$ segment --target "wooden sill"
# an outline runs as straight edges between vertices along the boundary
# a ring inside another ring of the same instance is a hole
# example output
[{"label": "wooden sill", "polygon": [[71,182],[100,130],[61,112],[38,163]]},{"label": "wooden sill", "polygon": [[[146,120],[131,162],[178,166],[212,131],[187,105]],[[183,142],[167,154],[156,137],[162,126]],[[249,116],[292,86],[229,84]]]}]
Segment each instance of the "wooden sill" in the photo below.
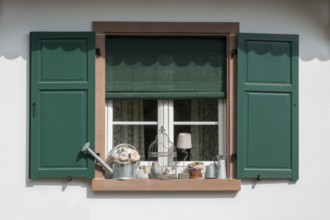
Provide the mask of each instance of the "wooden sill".
[{"label": "wooden sill", "polygon": [[165,180],[145,179],[119,180],[99,178],[94,178],[92,181],[92,190],[96,192],[100,191],[107,192],[136,192],[171,191],[175,191],[179,192],[188,191],[186,192],[193,191],[207,192],[216,191],[239,191],[241,187],[241,181],[237,179],[204,179],[200,180],[184,179]]}]

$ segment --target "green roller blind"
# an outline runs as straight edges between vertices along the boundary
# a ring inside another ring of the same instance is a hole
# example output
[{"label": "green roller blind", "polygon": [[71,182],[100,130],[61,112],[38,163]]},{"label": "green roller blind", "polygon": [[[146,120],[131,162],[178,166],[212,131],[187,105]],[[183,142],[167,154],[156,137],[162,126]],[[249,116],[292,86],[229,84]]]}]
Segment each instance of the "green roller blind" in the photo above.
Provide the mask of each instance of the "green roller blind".
[{"label": "green roller blind", "polygon": [[107,37],[106,42],[106,97],[111,99],[122,98],[166,99],[189,98],[224,98],[226,89],[226,39],[222,37],[217,38],[201,37]]},{"label": "green roller blind", "polygon": [[237,178],[288,178],[294,180],[298,179],[298,35],[291,35],[251,34],[243,33],[238,35],[238,65],[237,90]]},{"label": "green roller blind", "polygon": [[94,161],[79,151],[85,142],[90,142],[94,147],[94,131],[95,125],[94,112],[95,82],[94,78],[95,60],[95,34],[92,32],[32,32],[30,35],[30,178],[34,179],[38,178],[59,177],[87,177],[92,178],[94,175]]}]

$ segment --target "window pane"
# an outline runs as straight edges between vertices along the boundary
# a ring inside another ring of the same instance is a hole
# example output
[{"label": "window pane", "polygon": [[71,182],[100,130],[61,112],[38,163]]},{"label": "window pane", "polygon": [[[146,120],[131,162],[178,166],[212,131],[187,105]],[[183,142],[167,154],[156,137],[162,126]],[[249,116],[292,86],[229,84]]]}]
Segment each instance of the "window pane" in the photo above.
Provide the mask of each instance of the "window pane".
[{"label": "window pane", "polygon": [[174,121],[218,121],[218,100],[216,99],[198,99],[194,100],[174,100]]},{"label": "window pane", "polygon": [[151,143],[154,139],[157,133],[157,125],[117,125],[113,126],[113,145],[116,146],[122,143],[127,143],[132,145],[137,148],[138,151],[141,156],[141,160],[146,160],[148,156],[147,154],[148,152],[148,148]]},{"label": "window pane", "polygon": [[[113,100],[113,121],[116,122],[124,121],[129,123],[130,122],[144,122],[148,121],[157,122],[157,100]],[[157,125],[113,125],[113,147],[119,144],[123,143],[127,143],[132,145],[137,148],[141,156],[141,160],[145,160],[147,157],[148,146],[153,140],[157,133]]]},{"label": "window pane", "polygon": [[[183,126],[179,125],[174,127],[175,145],[177,144],[177,138],[178,134],[182,132],[191,133],[192,145],[192,149],[188,150],[188,156],[186,160],[195,161],[213,161],[213,157],[218,154],[218,145],[219,147],[218,138],[218,125],[205,126],[207,125],[191,126],[185,125]],[[184,159],[185,155],[182,150],[178,149],[178,161],[182,161]]]},{"label": "window pane", "polygon": [[157,121],[157,101],[155,100],[113,100],[113,120],[116,121]]},{"label": "window pane", "polygon": [[[178,134],[184,132],[191,133],[192,139],[192,149],[187,151],[190,151],[186,160],[197,161],[195,160],[206,161],[213,160],[213,157],[218,154],[218,125],[174,125],[174,135],[176,143]],[[197,99],[195,100],[174,100],[174,121],[177,122],[183,121],[186,122],[218,122],[218,99]],[[185,154],[178,148],[178,160],[182,160],[185,158]]]}]

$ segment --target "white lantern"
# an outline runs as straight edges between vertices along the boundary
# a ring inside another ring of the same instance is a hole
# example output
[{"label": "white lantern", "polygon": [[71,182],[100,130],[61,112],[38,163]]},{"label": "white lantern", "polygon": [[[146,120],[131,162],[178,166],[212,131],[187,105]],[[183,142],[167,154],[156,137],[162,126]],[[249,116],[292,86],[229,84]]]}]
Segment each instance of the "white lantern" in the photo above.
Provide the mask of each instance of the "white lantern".
[{"label": "white lantern", "polygon": [[177,153],[175,145],[170,141],[168,136],[165,132],[165,129],[162,127],[157,135],[155,139],[149,146],[148,152],[149,170],[150,171],[149,176],[150,179],[173,179],[177,178]]}]

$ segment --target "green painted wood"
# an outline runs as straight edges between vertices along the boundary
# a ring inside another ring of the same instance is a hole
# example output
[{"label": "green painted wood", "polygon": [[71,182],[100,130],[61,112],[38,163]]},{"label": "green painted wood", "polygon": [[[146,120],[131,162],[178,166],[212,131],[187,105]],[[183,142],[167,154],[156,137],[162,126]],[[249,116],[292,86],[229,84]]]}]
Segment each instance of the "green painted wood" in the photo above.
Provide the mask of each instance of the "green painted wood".
[{"label": "green painted wood", "polygon": [[88,156],[80,152],[81,147],[88,141],[94,146],[95,110],[95,78],[94,74],[95,68],[95,34],[91,32],[31,32],[30,37],[30,179],[53,177],[85,177],[92,178],[94,175],[94,161]]},{"label": "green painted wood", "polygon": [[114,99],[117,98],[150,98],[154,99],[199,98],[224,98],[226,90],[226,38],[221,38],[171,37],[108,37],[106,40],[107,56],[106,81],[106,97]]},{"label": "green painted wood", "polygon": [[237,177],[242,179],[247,178],[288,178],[294,180],[298,180],[298,35],[250,34],[240,33],[238,37],[238,65],[237,88]]}]

